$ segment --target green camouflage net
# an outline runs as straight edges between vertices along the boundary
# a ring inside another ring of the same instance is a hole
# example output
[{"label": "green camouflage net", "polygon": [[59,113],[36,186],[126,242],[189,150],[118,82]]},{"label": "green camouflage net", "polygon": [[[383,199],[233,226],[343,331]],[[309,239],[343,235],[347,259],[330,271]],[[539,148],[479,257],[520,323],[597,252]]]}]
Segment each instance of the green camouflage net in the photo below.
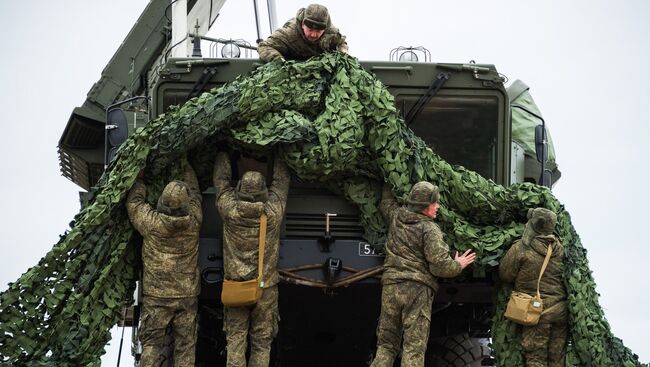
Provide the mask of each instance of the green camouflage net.
[{"label": "green camouflage net", "polygon": [[[320,181],[359,206],[367,238],[379,247],[385,237],[385,225],[378,211],[381,183],[389,182],[398,198],[403,198],[416,181],[427,180],[437,184],[442,193],[439,221],[451,246],[459,250],[471,248],[477,252],[479,266],[494,267],[513,240],[521,235],[527,209],[541,205],[558,213],[558,231],[566,249],[566,282],[569,292],[571,340],[567,365],[592,366],[641,366],[635,355],[613,336],[601,308],[583,248],[566,211],[548,189],[530,184],[516,185],[506,188],[461,167],[452,167],[433,152],[405,126],[386,87],[348,55],[334,53],[302,62],[271,63],[260,67],[251,74],[189,101],[152,121],[128,139],[94,190],[88,205],[76,216],[71,228],[44,258],[2,293],[0,300],[0,361],[8,364],[61,366],[98,365],[104,347],[110,338],[109,330],[119,319],[122,306],[130,302],[134,284],[132,230],[124,209],[124,200],[138,173],[144,168],[152,204],[166,181],[179,176],[181,158],[187,153],[205,189],[209,184],[217,145],[226,141],[230,147],[254,154],[275,151],[301,179]],[[502,317],[509,290],[504,285],[499,291],[493,326],[493,348],[501,366],[522,366],[515,326]]]}]

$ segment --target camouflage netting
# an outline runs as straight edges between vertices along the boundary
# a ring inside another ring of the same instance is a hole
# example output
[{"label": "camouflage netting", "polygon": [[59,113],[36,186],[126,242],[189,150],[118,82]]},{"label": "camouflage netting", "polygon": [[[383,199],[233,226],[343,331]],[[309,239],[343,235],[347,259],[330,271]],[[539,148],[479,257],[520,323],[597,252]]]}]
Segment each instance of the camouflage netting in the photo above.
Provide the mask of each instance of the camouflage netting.
[{"label": "camouflage netting", "polygon": [[[356,60],[342,54],[329,54],[300,63],[273,63],[262,66],[251,74],[194,99],[151,122],[128,139],[92,193],[92,199],[76,217],[70,229],[44,258],[2,293],[0,301],[0,361],[23,365],[73,366],[84,365],[97,366],[104,347],[110,338],[109,330],[119,319],[122,306],[130,301],[133,290],[133,230],[125,213],[124,200],[139,171],[145,168],[151,203],[170,178],[180,176],[180,157],[188,153],[204,187],[208,186],[217,143],[262,155],[272,148],[301,179],[320,181],[343,194],[360,207],[368,239],[379,245],[385,235],[384,223],[377,209],[382,181],[390,182],[397,197],[403,198],[414,182],[428,180],[440,186],[442,194],[439,221],[451,245],[461,251],[471,246],[478,254],[478,262],[484,266],[495,266],[509,244],[522,233],[527,207],[544,206],[558,213],[558,231],[566,248],[567,263],[566,272],[571,314],[571,343],[567,365],[592,366],[639,366],[636,356],[613,336],[599,304],[595,284],[588,267],[586,254],[564,208],[546,188],[528,184],[503,187],[461,167],[452,167],[433,152],[405,126],[394,105],[394,99],[381,82],[361,67]],[[496,356],[503,366],[521,366],[521,357],[514,326],[502,318],[508,289],[501,287],[493,327],[493,340]]]}]

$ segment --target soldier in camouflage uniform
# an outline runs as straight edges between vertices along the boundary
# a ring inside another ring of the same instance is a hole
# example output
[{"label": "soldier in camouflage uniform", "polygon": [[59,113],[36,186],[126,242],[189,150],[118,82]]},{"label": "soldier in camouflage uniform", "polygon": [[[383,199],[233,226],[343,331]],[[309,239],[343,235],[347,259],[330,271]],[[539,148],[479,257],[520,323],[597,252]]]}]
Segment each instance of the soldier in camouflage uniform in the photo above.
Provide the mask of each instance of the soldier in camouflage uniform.
[{"label": "soldier in camouflage uniform", "polygon": [[563,280],[564,268],[564,254],[562,244],[553,233],[556,223],[556,214],[546,208],[536,208],[528,210],[528,219],[521,239],[516,241],[500,262],[499,271],[501,279],[505,282],[514,283],[514,290],[532,295],[536,293],[538,277],[546,255],[548,246],[552,246],[552,255],[545,271],[541,279],[539,290],[543,301],[544,310],[537,325],[531,326],[522,326],[522,345],[526,366],[531,367],[559,367],[565,365],[565,360],[568,324],[567,295]]},{"label": "soldier in camouflage uniform", "polygon": [[143,237],[142,257],[143,263],[143,305],[140,329],[140,338],[142,345],[141,367],[160,366],[164,357],[164,339],[167,327],[171,325],[174,338],[174,366],[195,366],[195,348],[197,333],[197,297],[200,292],[198,261],[198,242],[202,219],[201,194],[195,173],[189,164],[185,162],[186,168],[183,181],[172,181],[163,190],[155,209],[146,202],[146,186],[139,178],[129,193],[126,205],[132,225]]},{"label": "soldier in camouflage uniform", "polygon": [[437,216],[439,192],[437,187],[427,182],[418,182],[411,190],[406,207],[398,205],[388,185],[384,186],[380,208],[389,228],[385,251],[386,255],[382,280],[382,307],[377,332],[377,352],[371,367],[391,367],[400,349],[400,342],[403,333],[403,349],[401,365],[412,367],[423,366],[429,333],[432,301],[438,287],[437,277],[454,277],[460,274],[461,270],[473,262],[476,255],[468,250],[461,257],[456,252],[455,259],[450,258],[448,245],[443,241],[443,234],[433,219]]},{"label": "soldier in camouflage uniform", "polygon": [[[276,271],[279,257],[279,241],[281,224],[283,220],[289,186],[289,172],[285,164],[276,158],[272,186],[267,189],[264,177],[261,173],[252,171],[244,173],[236,188],[230,186],[231,174],[230,160],[224,151],[217,155],[214,171],[214,185],[217,191],[216,205],[223,222],[224,275],[227,280],[244,281],[257,278],[259,246],[260,214],[267,213],[267,230],[263,268],[264,291],[261,298],[255,305],[238,307],[224,307],[224,329],[227,341],[227,367],[265,367],[269,365],[271,342],[277,333],[279,317],[278,306],[278,286],[279,278]],[[248,365],[246,361],[247,336],[250,337],[251,350]]]},{"label": "soldier in camouflage uniform", "polygon": [[344,37],[336,27],[332,26],[327,8],[317,4],[312,4],[305,8],[300,9],[295,17],[290,20],[281,28],[277,30],[264,41],[260,43],[257,50],[262,61],[268,62],[276,59],[305,60],[329,51],[339,51],[347,53],[348,47]]}]

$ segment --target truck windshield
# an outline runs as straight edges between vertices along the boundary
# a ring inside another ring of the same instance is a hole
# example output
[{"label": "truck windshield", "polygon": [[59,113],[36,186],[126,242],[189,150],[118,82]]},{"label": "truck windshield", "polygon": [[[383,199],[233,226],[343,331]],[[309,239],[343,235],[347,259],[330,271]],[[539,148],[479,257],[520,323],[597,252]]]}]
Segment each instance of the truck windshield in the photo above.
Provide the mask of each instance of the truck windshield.
[{"label": "truck windshield", "polygon": [[[409,125],[416,135],[423,139],[430,148],[448,162],[454,165],[459,165],[476,172],[487,178],[497,181],[497,174],[498,110],[499,102],[497,97],[492,95],[448,95],[438,94],[431,99]],[[421,94],[412,92],[398,93],[395,98],[397,106],[405,117],[419,99]],[[187,99],[187,89],[168,88],[163,95],[163,108],[173,104],[179,104]]]},{"label": "truck windshield", "polygon": [[[496,180],[497,143],[498,129],[498,99],[493,96],[482,95],[464,96],[436,95],[425,105],[409,126],[419,137],[423,139],[432,150],[452,165],[459,165],[476,172],[487,178]],[[414,94],[397,94],[396,99],[397,106],[402,112],[405,117],[421,96]]]}]

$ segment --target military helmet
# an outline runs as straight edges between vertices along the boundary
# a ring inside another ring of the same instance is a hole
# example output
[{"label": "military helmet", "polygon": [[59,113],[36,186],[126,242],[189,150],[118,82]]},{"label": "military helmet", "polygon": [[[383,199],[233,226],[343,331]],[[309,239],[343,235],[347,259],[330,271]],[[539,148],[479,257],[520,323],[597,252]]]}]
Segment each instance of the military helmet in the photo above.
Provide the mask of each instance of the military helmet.
[{"label": "military helmet", "polygon": [[251,202],[266,202],[268,199],[268,192],[264,176],[260,172],[252,171],[247,171],[241,178],[236,188],[236,197],[240,200]]},{"label": "military helmet", "polygon": [[549,235],[553,233],[556,225],[557,219],[557,215],[553,212],[545,208],[530,208],[527,213],[528,223],[535,232],[541,235]]},{"label": "military helmet", "polygon": [[407,202],[409,209],[416,212],[420,212],[425,209],[431,204],[437,202],[439,198],[439,191],[437,186],[425,181],[420,181],[413,186],[409,194]]},{"label": "military helmet", "polygon": [[167,184],[159,198],[157,205],[157,211],[172,216],[183,216],[189,214],[189,208],[190,194],[188,186],[182,181],[176,180]]},{"label": "military helmet", "polygon": [[327,28],[330,24],[330,19],[329,15],[328,10],[325,6],[318,4],[311,4],[305,9],[304,13],[304,17],[303,21],[306,26],[312,29],[319,30],[323,30]]}]

